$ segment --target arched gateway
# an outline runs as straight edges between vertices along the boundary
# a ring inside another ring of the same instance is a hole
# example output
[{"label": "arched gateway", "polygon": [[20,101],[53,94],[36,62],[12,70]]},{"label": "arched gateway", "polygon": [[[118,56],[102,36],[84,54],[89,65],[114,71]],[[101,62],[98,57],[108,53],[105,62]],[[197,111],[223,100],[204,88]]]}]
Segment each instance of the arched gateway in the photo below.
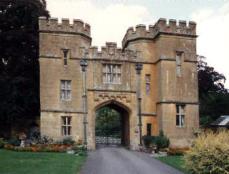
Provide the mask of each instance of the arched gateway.
[{"label": "arched gateway", "polygon": [[140,138],[144,135],[158,135],[159,130],[163,130],[170,140],[172,146],[187,146],[194,136],[194,132],[198,127],[198,92],[196,62],[196,24],[192,22],[179,21],[178,23],[174,20],[159,19],[157,23],[147,29],[145,25],[139,25],[134,28],[129,28],[124,37],[122,43],[122,48],[117,48],[116,43],[108,42],[100,51],[95,47],[91,47],[90,25],[84,23],[80,20],[75,20],[70,25],[68,19],[63,19],[61,25],[56,18],[47,19],[42,17],[39,20],[40,54],[40,84],[41,118],[40,122],[41,134],[49,136],[57,140],[71,136],[76,141],[82,141],[87,145],[89,149],[95,149],[95,133],[96,111],[103,106],[108,106],[117,110],[122,114],[122,142],[127,145],[132,149],[137,149],[142,143]]},{"label": "arched gateway", "polygon": [[[108,132],[108,134],[104,135],[105,140],[101,139],[103,140],[99,139],[99,136],[101,135],[96,135],[96,132],[95,135],[97,138],[98,144],[113,144],[122,145],[128,147],[130,146],[130,122],[131,116],[130,118],[131,112],[131,110],[127,107],[121,103],[115,100],[108,100],[108,101],[98,105],[96,108],[96,117],[97,121],[99,118],[97,118],[102,116],[98,115],[99,110],[106,108],[110,109],[109,113],[110,112],[113,110],[115,110],[119,115],[115,117],[118,117],[118,121],[115,122],[120,122],[117,128],[115,128],[119,130],[114,130],[114,132]],[[117,140],[121,139],[117,142],[113,142],[112,139],[109,139],[112,137],[112,133],[116,133],[118,131],[119,134]],[[109,125],[110,124],[113,122],[109,123],[109,120],[104,120],[107,121]],[[104,137],[100,137],[101,138],[103,138]],[[116,116],[111,116],[114,117]],[[95,123],[96,125],[96,120]],[[110,126],[112,126],[111,124]]]},{"label": "arched gateway", "polygon": [[[96,137],[95,129],[96,121],[96,111],[104,107],[109,107],[119,112],[121,116],[121,137],[122,145],[129,147],[132,149],[137,149],[139,144],[139,130],[137,112],[136,104],[136,93],[128,93],[112,92],[88,91],[88,98],[91,98],[91,100],[88,100],[88,122],[87,127],[91,128],[87,130],[91,130],[88,135],[88,145],[92,145],[93,150],[96,146],[96,141],[95,143]],[[131,101],[132,96],[135,100]],[[93,99],[89,96],[94,96],[94,99]]]}]

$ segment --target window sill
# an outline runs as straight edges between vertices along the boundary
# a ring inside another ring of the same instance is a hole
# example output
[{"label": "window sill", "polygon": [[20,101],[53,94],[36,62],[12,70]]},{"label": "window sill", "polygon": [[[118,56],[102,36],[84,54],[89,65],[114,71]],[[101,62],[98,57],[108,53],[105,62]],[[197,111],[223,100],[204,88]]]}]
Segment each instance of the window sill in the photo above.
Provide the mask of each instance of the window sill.
[{"label": "window sill", "polygon": [[102,84],[109,85],[121,85],[121,83],[105,83],[105,82]]},{"label": "window sill", "polygon": [[73,100],[69,99],[70,100],[64,100],[62,99],[59,101],[64,102],[71,102]]},{"label": "window sill", "polygon": [[176,128],[187,128],[184,126],[176,126]]}]

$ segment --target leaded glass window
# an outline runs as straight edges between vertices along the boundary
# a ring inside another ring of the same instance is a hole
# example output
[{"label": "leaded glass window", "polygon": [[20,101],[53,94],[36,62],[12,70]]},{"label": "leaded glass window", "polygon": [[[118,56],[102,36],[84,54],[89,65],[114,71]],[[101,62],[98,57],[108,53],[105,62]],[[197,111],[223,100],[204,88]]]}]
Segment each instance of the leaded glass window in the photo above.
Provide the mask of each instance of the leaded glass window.
[{"label": "leaded glass window", "polygon": [[61,100],[66,100],[64,101],[71,100],[71,80],[61,80],[61,95],[60,93]]},{"label": "leaded glass window", "polygon": [[121,65],[117,64],[103,64],[103,83],[110,84],[121,84]]}]

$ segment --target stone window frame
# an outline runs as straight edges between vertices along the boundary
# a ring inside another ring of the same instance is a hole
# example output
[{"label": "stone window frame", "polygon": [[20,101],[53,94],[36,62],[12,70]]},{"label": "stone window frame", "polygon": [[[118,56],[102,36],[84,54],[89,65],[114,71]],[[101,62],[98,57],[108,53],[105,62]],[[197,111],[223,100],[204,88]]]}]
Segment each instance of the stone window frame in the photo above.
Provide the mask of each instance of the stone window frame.
[{"label": "stone window frame", "polygon": [[177,77],[181,77],[182,75],[182,59],[183,51],[176,51],[176,75]]},{"label": "stone window frame", "polygon": [[67,66],[68,65],[68,61],[70,49],[69,49],[63,48],[65,49],[62,49],[63,58],[63,62],[64,66]]},{"label": "stone window frame", "polygon": [[122,64],[110,63],[103,63],[102,66],[102,80],[104,84],[121,84],[122,78]]},{"label": "stone window frame", "polygon": [[70,116],[61,116],[61,132],[62,136],[71,136],[72,134],[72,123],[71,125],[72,121],[72,117]]},{"label": "stone window frame", "polygon": [[72,97],[72,89],[71,84],[72,86],[72,81],[70,80],[60,80],[60,100],[63,101],[71,101]]},{"label": "stone window frame", "polygon": [[150,85],[151,87],[151,74],[145,74],[145,89],[146,95],[149,95],[151,90]]},{"label": "stone window frame", "polygon": [[185,105],[183,104],[176,104],[176,126],[181,128],[185,127]]}]

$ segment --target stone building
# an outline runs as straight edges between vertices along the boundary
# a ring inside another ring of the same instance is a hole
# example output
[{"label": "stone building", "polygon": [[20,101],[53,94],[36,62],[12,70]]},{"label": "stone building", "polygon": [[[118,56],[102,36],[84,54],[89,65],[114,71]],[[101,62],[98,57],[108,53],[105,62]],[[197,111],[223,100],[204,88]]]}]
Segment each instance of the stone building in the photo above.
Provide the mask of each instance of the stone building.
[{"label": "stone building", "polygon": [[133,149],[137,149],[140,143],[140,137],[144,135],[157,135],[161,129],[169,138],[171,142],[171,146],[185,146],[189,145],[194,136],[194,132],[199,126],[198,87],[196,49],[196,24],[192,22],[187,23],[183,21],[160,19],[153,25],[146,29],[146,25],[138,25],[134,28],[129,28],[124,37],[122,43],[122,48],[117,48],[116,43],[109,42],[99,51],[97,47],[92,47],[91,44],[90,26],[80,20],[75,20],[70,25],[68,19],[63,19],[60,24],[56,18],[47,19],[42,17],[39,19],[40,45],[40,85],[41,117],[40,126],[42,135],[46,135],[58,140],[70,135],[75,141],[82,140],[87,144],[89,149],[95,149],[95,114],[97,110],[104,106],[108,106],[117,110],[122,114],[122,143]]}]

